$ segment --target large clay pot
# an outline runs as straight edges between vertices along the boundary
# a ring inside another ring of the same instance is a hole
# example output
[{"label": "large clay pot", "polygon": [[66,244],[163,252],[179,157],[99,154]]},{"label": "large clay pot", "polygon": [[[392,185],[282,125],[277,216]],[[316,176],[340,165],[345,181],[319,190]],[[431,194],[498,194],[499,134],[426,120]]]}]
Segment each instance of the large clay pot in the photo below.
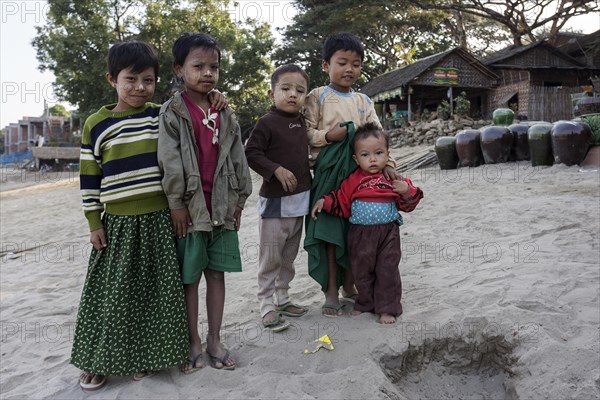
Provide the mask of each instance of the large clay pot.
[{"label": "large clay pot", "polygon": [[525,124],[514,124],[507,127],[511,132],[513,136],[513,140],[511,148],[511,154],[508,160],[515,161],[521,161],[530,159],[529,151],[528,136],[528,132],[529,126]]},{"label": "large clay pot", "polygon": [[554,159],[552,151],[551,138],[551,134],[552,124],[546,123],[538,123],[540,124],[535,124],[529,127],[528,136],[529,149],[532,166],[549,165],[553,165]]},{"label": "large clay pot", "polygon": [[481,129],[481,148],[485,163],[488,164],[502,163],[507,162],[511,151],[513,136],[509,129],[503,126],[489,126]]},{"label": "large clay pot", "polygon": [[512,124],[514,117],[514,113],[511,109],[505,108],[501,108],[493,111],[492,118],[494,125],[507,126]]},{"label": "large clay pot", "polygon": [[568,166],[579,164],[583,161],[590,145],[592,133],[589,125],[573,121],[559,121],[554,123],[551,131],[552,143],[552,147],[556,163],[563,163]]},{"label": "large clay pot", "polygon": [[460,166],[467,167],[477,167],[483,163],[483,155],[481,150],[480,131],[470,129],[459,131],[456,135],[456,149],[459,159]]},{"label": "large clay pot", "polygon": [[435,150],[439,165],[441,169],[456,169],[458,165],[459,161],[458,155],[456,149],[456,138],[452,136],[445,136],[437,138],[435,145]]}]

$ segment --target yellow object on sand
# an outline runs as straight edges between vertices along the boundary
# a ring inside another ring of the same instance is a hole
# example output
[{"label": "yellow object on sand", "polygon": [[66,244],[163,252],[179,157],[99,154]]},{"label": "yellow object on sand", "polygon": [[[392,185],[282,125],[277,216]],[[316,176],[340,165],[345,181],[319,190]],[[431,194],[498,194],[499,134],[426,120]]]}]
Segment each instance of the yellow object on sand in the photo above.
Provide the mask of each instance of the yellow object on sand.
[{"label": "yellow object on sand", "polygon": [[304,354],[309,354],[317,352],[319,349],[324,348],[327,350],[334,350],[334,348],[328,335],[325,335],[310,343],[309,342],[310,347],[304,350]]}]

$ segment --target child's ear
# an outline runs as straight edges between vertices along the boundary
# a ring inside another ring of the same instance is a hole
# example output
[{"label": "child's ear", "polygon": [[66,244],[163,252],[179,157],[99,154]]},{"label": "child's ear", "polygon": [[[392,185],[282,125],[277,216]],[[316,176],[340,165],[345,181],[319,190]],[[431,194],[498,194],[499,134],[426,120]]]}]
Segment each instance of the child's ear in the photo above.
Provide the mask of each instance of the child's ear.
[{"label": "child's ear", "polygon": [[329,63],[327,61],[323,60],[322,61],[322,68],[324,72],[328,72],[329,68]]},{"label": "child's ear", "polygon": [[353,154],[352,157],[357,164],[358,165],[359,164],[357,158],[355,154]]},{"label": "child's ear", "polygon": [[174,65],[173,67],[173,71],[175,74],[178,80],[181,81],[182,79],[181,72],[182,66],[180,65]]},{"label": "child's ear", "polygon": [[116,80],[114,79],[113,78],[111,74],[107,72],[105,76],[106,79],[113,88],[116,88]]},{"label": "child's ear", "polygon": [[267,93],[269,98],[272,100],[274,100],[274,93],[272,89],[269,89]]}]

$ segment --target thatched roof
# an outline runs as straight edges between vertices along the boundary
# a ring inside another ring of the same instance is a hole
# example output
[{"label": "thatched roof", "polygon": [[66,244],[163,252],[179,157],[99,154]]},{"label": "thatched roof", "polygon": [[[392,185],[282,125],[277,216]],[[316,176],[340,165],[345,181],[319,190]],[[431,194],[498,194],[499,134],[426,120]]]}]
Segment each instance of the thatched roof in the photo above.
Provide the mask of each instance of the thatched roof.
[{"label": "thatched roof", "polygon": [[600,30],[587,35],[577,34],[573,34],[569,36],[563,36],[559,38],[559,45],[556,46],[562,51],[582,62],[586,62],[591,68],[600,68]]},{"label": "thatched roof", "polygon": [[[431,71],[434,67],[443,66],[446,60],[452,58],[458,58],[475,70],[487,79],[495,80],[497,76],[480,62],[470,53],[460,46],[452,49],[421,59],[412,64],[406,66],[381,75],[373,79],[361,87],[360,91],[371,97],[384,92],[392,92],[398,95],[402,92],[401,88],[415,82],[418,78],[426,73],[432,75]],[[423,81],[418,83],[421,85],[430,85],[434,86],[434,84]],[[469,82],[459,82],[459,86],[469,86]]]},{"label": "thatched roof", "polygon": [[493,68],[508,68],[531,69],[548,68],[571,69],[583,69],[587,68],[585,64],[570,56],[566,53],[555,47],[549,44],[545,39],[525,46],[509,46],[495,53],[481,59],[481,62],[488,67]]}]

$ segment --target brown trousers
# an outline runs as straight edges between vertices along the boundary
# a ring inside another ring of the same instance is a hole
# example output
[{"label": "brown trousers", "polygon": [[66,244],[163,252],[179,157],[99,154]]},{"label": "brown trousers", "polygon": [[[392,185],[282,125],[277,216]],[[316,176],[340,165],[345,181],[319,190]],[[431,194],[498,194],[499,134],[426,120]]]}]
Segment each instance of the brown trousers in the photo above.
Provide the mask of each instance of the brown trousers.
[{"label": "brown trousers", "polygon": [[[258,282],[258,291],[257,296],[260,302],[260,309],[261,317],[264,317],[267,313],[276,309],[276,305],[281,305],[290,301],[288,293],[290,283],[295,275],[294,261],[298,253],[302,232],[304,217],[291,217],[287,218],[260,218],[259,223],[260,248],[259,255]],[[273,298],[274,294],[276,298],[275,303]]]},{"label": "brown trousers", "polygon": [[386,313],[396,316],[402,315],[401,297],[402,293],[402,287],[399,266],[401,254],[399,227],[395,222],[382,225],[351,225],[348,234],[348,247],[351,265],[358,294],[354,309],[363,312],[370,312],[378,314]]}]

